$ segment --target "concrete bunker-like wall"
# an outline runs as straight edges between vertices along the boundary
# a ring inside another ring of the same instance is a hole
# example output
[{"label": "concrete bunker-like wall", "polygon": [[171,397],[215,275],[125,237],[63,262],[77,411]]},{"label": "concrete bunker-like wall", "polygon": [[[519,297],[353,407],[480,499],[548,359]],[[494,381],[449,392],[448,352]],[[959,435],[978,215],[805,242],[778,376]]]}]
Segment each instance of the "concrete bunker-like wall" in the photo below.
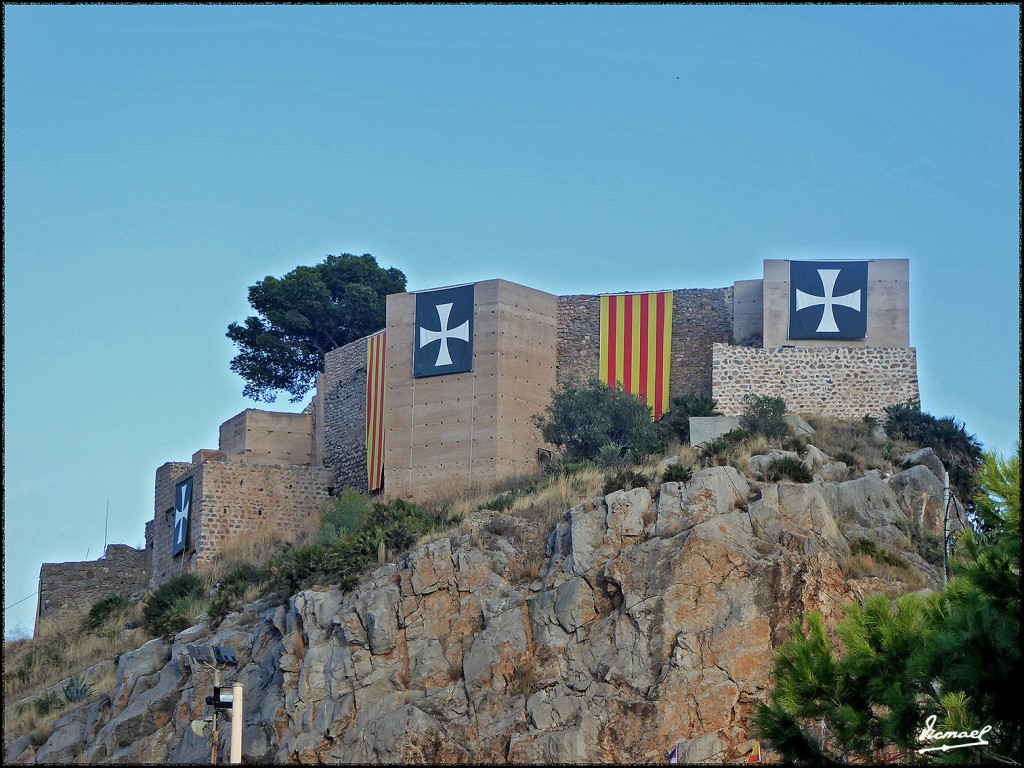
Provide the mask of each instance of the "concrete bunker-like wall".
[{"label": "concrete bunker-like wall", "polygon": [[255,409],[247,409],[221,424],[219,432],[219,450],[223,452],[228,460],[262,464],[308,465],[313,463],[313,415],[309,413],[295,413],[273,412]]},{"label": "concrete bunker-like wall", "polygon": [[111,594],[118,594],[137,599],[141,598],[148,585],[148,576],[146,566],[146,552],[123,544],[112,544],[107,546],[103,558],[94,561],[55,563],[45,563],[41,566],[39,578],[37,621],[55,616],[56,612],[83,609]]},{"label": "concrete bunker-like wall", "polygon": [[543,443],[532,422],[532,415],[544,407],[556,382],[556,296],[505,281],[491,280],[474,283],[474,310],[473,363],[471,371],[416,379],[412,374],[416,293],[388,296],[384,475],[386,495],[422,498],[451,488],[484,485],[512,473],[537,466],[537,450]]},{"label": "concrete bunker-like wall", "polygon": [[[842,341],[842,348],[870,347],[909,347],[909,261],[905,259],[868,260],[867,310],[868,314],[867,334],[864,339]],[[788,346],[803,348],[835,347],[837,342],[829,340],[797,340],[789,338],[790,292],[790,260],[765,260],[763,286],[763,347],[767,349]]]}]

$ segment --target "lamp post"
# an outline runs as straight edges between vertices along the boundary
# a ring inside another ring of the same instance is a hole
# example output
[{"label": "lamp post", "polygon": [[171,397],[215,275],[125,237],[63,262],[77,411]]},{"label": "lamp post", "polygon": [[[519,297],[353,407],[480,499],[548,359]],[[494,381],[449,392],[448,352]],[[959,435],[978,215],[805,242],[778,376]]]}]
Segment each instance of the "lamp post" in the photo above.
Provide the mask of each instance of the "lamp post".
[{"label": "lamp post", "polygon": [[224,646],[198,645],[187,645],[187,651],[191,662],[210,668],[214,673],[214,691],[212,696],[207,696],[204,702],[214,708],[212,719],[212,738],[211,761],[213,765],[217,764],[218,742],[219,738],[218,723],[218,713],[222,710],[230,710],[232,727],[230,760],[231,764],[240,764],[242,751],[242,708],[243,688],[240,683],[235,683],[230,692],[221,686],[221,668],[227,666],[237,666],[237,657],[231,649]]}]

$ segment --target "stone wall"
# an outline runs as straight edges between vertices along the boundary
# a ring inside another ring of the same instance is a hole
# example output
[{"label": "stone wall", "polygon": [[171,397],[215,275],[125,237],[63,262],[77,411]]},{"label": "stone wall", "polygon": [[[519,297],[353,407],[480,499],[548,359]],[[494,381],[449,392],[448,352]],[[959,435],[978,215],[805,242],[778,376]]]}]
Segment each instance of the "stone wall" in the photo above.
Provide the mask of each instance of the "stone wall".
[{"label": "stone wall", "polygon": [[138,599],[142,597],[147,587],[146,552],[123,544],[112,544],[107,546],[104,557],[95,561],[56,563],[45,563],[41,566],[39,580],[37,621],[55,616],[57,612],[85,608],[102,598],[115,593]]},{"label": "stone wall", "polygon": [[195,566],[201,567],[211,562],[216,553],[245,532],[253,530],[264,524],[272,526],[287,540],[295,540],[297,532],[318,526],[320,509],[329,502],[333,484],[333,474],[325,468],[294,465],[270,465],[239,462],[208,462],[198,466],[193,487],[193,517],[190,521],[190,543],[186,550],[195,549]]},{"label": "stone wall", "polygon": [[333,486],[340,487],[350,486],[365,491],[368,487],[367,478],[365,428],[367,345],[367,339],[363,338],[327,353],[325,360],[325,373],[318,379],[318,396],[323,416],[323,425],[317,425],[317,438],[322,464],[334,472]]},{"label": "stone wall", "polygon": [[[213,461],[197,464],[171,463],[163,465],[157,472],[152,540],[150,586],[154,588],[173,576],[192,571],[208,563],[224,545],[242,533],[265,523],[275,527],[289,539],[298,530],[317,525],[319,512],[333,491],[334,475],[329,469],[308,466],[255,464],[238,461]],[[189,516],[189,531],[184,552],[176,557],[171,557],[175,486],[189,476],[193,478],[192,503]]]},{"label": "stone wall", "polygon": [[886,406],[919,397],[915,348],[829,347],[763,349],[713,344],[713,396],[718,402],[718,409],[725,415],[737,415],[742,412],[742,398],[746,393],[784,397],[789,413],[830,415],[841,418],[882,417]]},{"label": "stone wall", "polygon": [[[733,287],[715,289],[685,289],[672,291],[672,356],[669,388],[672,396],[690,392],[711,393],[712,344],[733,342]],[[581,383],[599,375],[600,345],[600,295],[571,295],[558,297],[558,316],[557,383],[559,389],[574,381]]]},{"label": "stone wall", "polygon": [[157,469],[155,483],[154,508],[153,525],[146,540],[147,558],[150,563],[150,587],[154,588],[168,578],[185,571],[191,559],[189,541],[184,554],[172,559],[170,555],[173,536],[175,486],[185,478],[197,466],[187,462],[168,462]]},{"label": "stone wall", "polygon": [[712,347],[717,343],[732,344],[733,314],[733,287],[715,289],[690,289],[673,291],[672,354],[672,364],[670,374],[670,392],[672,396],[693,392],[712,395]]}]

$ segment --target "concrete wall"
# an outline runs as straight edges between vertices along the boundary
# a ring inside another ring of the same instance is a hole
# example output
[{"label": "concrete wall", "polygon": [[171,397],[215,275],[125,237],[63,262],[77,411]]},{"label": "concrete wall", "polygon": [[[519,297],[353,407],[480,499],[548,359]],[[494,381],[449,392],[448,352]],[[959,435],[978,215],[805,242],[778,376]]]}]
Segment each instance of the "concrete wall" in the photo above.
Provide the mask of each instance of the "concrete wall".
[{"label": "concrete wall", "polygon": [[789,413],[830,415],[841,418],[859,418],[864,415],[882,417],[886,406],[919,397],[915,349],[892,347],[834,347],[761,349],[715,344],[713,351],[713,393],[718,409],[725,415],[737,415],[742,412],[742,398],[746,393],[784,397]]},{"label": "concrete wall", "polygon": [[763,343],[764,307],[763,297],[764,283],[763,279],[738,281],[734,283],[733,294],[733,336],[735,343],[740,345],[762,347]]},{"label": "concrete wall", "polygon": [[120,594],[139,600],[147,589],[146,552],[123,544],[112,544],[107,546],[104,557],[95,561],[56,563],[44,563],[40,570],[36,624],[43,619],[54,618],[59,612],[87,608],[100,599],[112,594]]},{"label": "concrete wall", "polygon": [[274,412],[255,409],[247,409],[221,424],[219,435],[219,449],[226,454],[227,460],[266,464],[309,465],[313,462],[313,415],[309,413],[296,413]]},{"label": "concrete wall", "polygon": [[450,490],[485,485],[513,472],[524,471],[537,465],[537,449],[543,444],[532,423],[532,416],[544,408],[556,383],[556,335],[557,297],[500,279],[475,283],[473,371],[415,379],[412,374],[416,295],[411,293],[388,296],[385,436],[385,492],[389,497],[422,498]]},{"label": "concrete wall", "polygon": [[909,347],[909,261],[905,259],[868,261],[867,338],[856,340],[789,340],[790,292],[790,260],[765,260],[763,297],[764,305],[763,344],[764,348],[776,348],[784,345],[800,347]]},{"label": "concrete wall", "polygon": [[[172,576],[192,571],[210,562],[223,547],[246,531],[263,524],[275,526],[287,539],[300,529],[316,526],[320,509],[329,501],[334,479],[333,473],[326,468],[296,465],[254,464],[237,461],[214,461],[197,464],[167,463],[157,470],[152,535],[150,586],[154,588]],[[192,501],[189,517],[189,532],[184,552],[172,558],[170,554],[173,529],[175,486],[189,477],[193,478]]]}]

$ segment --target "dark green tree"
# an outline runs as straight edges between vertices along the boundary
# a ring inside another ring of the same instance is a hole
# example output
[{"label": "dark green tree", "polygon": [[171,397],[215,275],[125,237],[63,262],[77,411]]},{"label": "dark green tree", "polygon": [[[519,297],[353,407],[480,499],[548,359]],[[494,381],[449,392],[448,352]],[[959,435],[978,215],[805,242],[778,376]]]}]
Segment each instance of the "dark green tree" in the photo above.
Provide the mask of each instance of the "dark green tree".
[{"label": "dark green tree", "polygon": [[243,394],[257,401],[274,402],[279,391],[288,392],[292,403],[300,400],[314,383],[316,374],[323,371],[324,356],[330,351],[385,327],[386,295],[406,290],[406,276],[398,269],[380,267],[372,255],[327,255],[326,260],[312,267],[300,266],[280,278],[268,276],[248,289],[249,302],[258,315],[246,317],[244,324],[231,323],[226,335],[240,348],[229,367],[246,381]]},{"label": "dark green tree", "polygon": [[741,428],[753,434],[759,434],[769,438],[782,438],[788,434],[789,426],[786,417],[786,404],[783,398],[778,396],[765,396],[748,393],[742,397],[743,410],[738,420]]},{"label": "dark green tree", "polygon": [[1019,759],[1022,747],[1019,713],[1020,647],[1020,447],[1009,462],[986,455],[978,478],[981,486],[979,506],[985,506],[991,530],[981,535],[968,530],[959,537],[952,578],[942,593],[905,595],[894,602],[879,594],[851,607],[835,630],[844,645],[842,653],[833,652],[819,614],[813,613],[790,626],[792,637],[776,654],[774,689],[755,712],[754,727],[760,737],[787,761],[818,764],[886,761],[897,754],[934,746],[964,744],[963,738],[922,742],[919,737],[930,716],[935,716],[935,731],[968,732],[990,726],[989,745],[916,755],[916,763],[1004,763]]},{"label": "dark green tree", "polygon": [[690,444],[690,434],[689,421],[690,417],[697,417],[718,416],[722,414],[717,410],[717,402],[713,398],[698,392],[691,392],[675,396],[671,400],[671,408],[658,422],[659,427],[667,437],[675,438],[685,444]]},{"label": "dark green tree", "polygon": [[613,446],[623,456],[628,450],[640,455],[649,454],[659,446],[659,435],[652,418],[651,408],[637,396],[624,392],[621,383],[613,388],[596,379],[591,379],[586,385],[569,387],[552,393],[552,401],[542,414],[534,419],[545,441],[563,449],[563,460],[568,463],[597,459],[605,446]]},{"label": "dark green tree", "polygon": [[931,447],[946,467],[953,487],[958,497],[969,508],[973,506],[974,498],[978,489],[976,475],[982,463],[982,447],[975,437],[967,432],[964,424],[951,417],[937,417],[921,410],[920,401],[911,400],[885,407],[886,418],[884,428],[889,438],[905,440],[924,447]]}]

